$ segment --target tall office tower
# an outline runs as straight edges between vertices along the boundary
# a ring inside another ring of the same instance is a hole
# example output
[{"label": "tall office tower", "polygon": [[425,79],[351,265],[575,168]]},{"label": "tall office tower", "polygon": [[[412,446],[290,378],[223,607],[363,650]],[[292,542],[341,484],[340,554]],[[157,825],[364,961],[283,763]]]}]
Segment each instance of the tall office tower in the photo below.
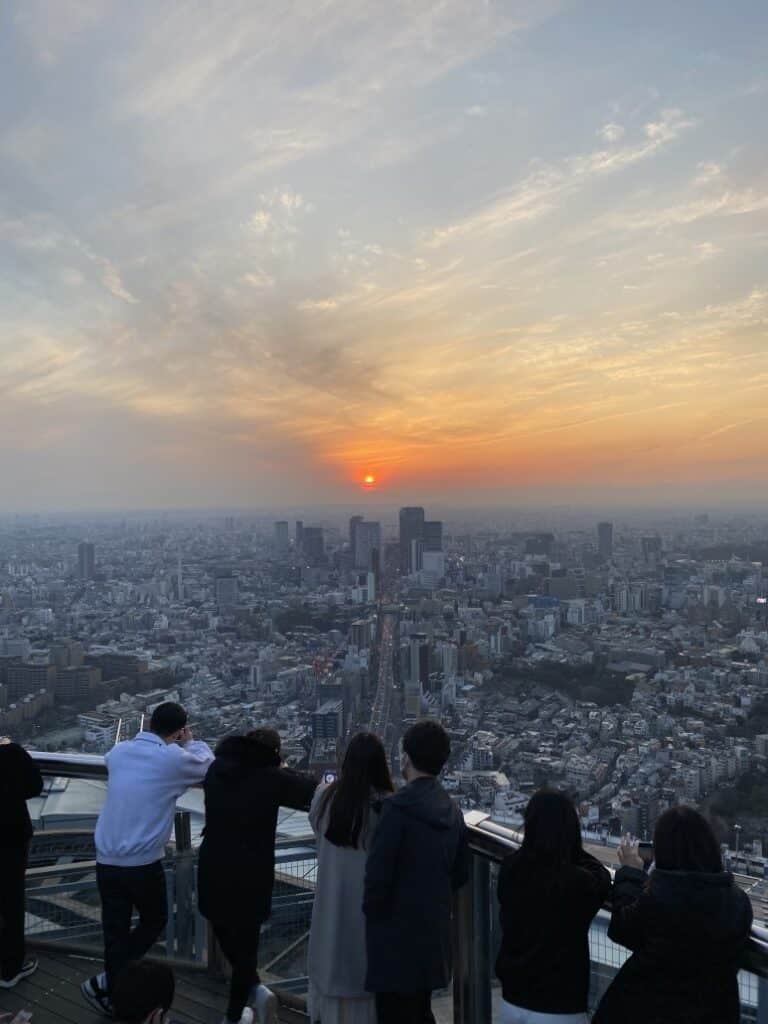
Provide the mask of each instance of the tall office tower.
[{"label": "tall office tower", "polygon": [[179,601],[183,600],[184,594],[183,575],[182,558],[180,550],[178,556],[176,586],[176,596]]},{"label": "tall office tower", "polygon": [[443,521],[424,521],[423,544],[423,550],[426,552],[438,552],[443,550]]},{"label": "tall office tower", "polygon": [[95,547],[93,543],[87,542],[83,542],[78,545],[78,574],[80,579],[85,580],[90,580],[94,578],[95,572]]},{"label": "tall office tower", "polygon": [[598,553],[603,562],[611,559],[613,552],[613,524],[609,522],[602,522],[597,524]]},{"label": "tall office tower", "polygon": [[421,708],[424,685],[429,681],[429,672],[430,650],[429,643],[426,635],[421,633],[414,633],[409,636],[409,668],[408,677],[404,685],[404,705],[405,715],[418,717],[421,713]]},{"label": "tall office tower", "polygon": [[412,541],[417,540],[422,541],[424,530],[424,519],[425,515],[423,507],[405,507],[400,509],[399,519],[400,566],[403,573],[412,572],[411,561]]},{"label": "tall office tower", "polygon": [[278,555],[287,555],[289,548],[289,526],[287,521],[278,521],[274,523],[274,534],[276,551]]},{"label": "tall office tower", "polygon": [[304,526],[303,521],[296,521],[295,526],[295,547],[297,552],[301,552],[303,545],[303,534]]},{"label": "tall office tower", "polygon": [[325,552],[324,533],[321,527],[310,526],[303,529],[303,551],[306,562],[311,566],[321,566],[325,564],[326,559]]},{"label": "tall office tower", "polygon": [[238,598],[238,586],[237,579],[230,573],[218,575],[215,581],[215,593],[216,601],[220,611],[228,611],[236,606]]},{"label": "tall office tower", "polygon": [[352,557],[353,566],[358,566],[357,555],[357,529],[364,520],[363,516],[357,515],[350,518],[349,525],[349,537],[350,549]]},{"label": "tall office tower", "polygon": [[381,525],[377,522],[368,522],[362,521],[357,524],[355,531],[355,543],[353,549],[355,560],[354,567],[368,571],[377,571],[380,559],[381,545]]},{"label": "tall office tower", "polygon": [[411,542],[409,558],[409,571],[412,573],[420,572],[423,567],[423,555],[424,547],[422,539],[413,539]]}]

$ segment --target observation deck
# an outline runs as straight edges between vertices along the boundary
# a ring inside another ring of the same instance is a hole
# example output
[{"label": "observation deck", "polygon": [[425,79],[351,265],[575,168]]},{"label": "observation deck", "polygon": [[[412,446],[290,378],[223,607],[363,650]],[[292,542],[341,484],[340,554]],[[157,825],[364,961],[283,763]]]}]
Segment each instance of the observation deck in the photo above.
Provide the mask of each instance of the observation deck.
[{"label": "observation deck", "polygon": [[[63,828],[61,816],[36,834],[27,881],[27,931],[29,944],[42,961],[39,971],[10,992],[0,992],[0,1013],[32,1012],[32,1024],[95,1024],[102,1019],[87,1008],[79,993],[79,983],[100,968],[101,930],[93,848],[93,826],[98,809],[94,794],[104,791],[106,772],[101,756],[33,753],[50,789],[58,791],[85,786],[91,823],[81,814],[73,828]],[[454,976],[452,988],[434,996],[435,1015],[440,1024],[487,1024],[499,1019],[500,994],[493,971],[500,933],[495,892],[499,862],[520,843],[520,835],[481,812],[466,812],[472,858],[470,883],[457,895],[454,934]],[[225,966],[205,922],[197,911],[196,887],[195,810],[181,809],[176,814],[175,835],[164,862],[168,893],[168,925],[152,954],[172,964],[177,978],[177,996],[170,1018],[181,1024],[219,1024],[226,1004]],[[279,996],[282,1022],[306,1021],[306,958],[316,875],[316,845],[305,815],[289,812],[278,825],[273,917],[263,931],[260,971]],[[768,931],[756,924],[739,978],[743,1024],[768,1024]],[[590,930],[591,976],[590,1003],[593,1008],[629,952],[608,940],[609,907],[602,909]],[[761,882],[747,877],[738,879],[752,897],[757,919],[765,915]],[[613,849],[597,845],[587,847],[610,867],[614,861]]]}]

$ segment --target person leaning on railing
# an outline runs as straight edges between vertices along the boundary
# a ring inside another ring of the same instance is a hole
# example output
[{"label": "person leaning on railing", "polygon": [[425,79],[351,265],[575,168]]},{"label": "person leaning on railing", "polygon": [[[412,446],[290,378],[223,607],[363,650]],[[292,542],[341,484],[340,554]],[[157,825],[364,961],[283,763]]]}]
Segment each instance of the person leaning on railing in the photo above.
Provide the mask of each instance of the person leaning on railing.
[{"label": "person leaning on railing", "polygon": [[737,977],[738,963],[749,941],[752,919],[751,901],[723,868],[719,844],[708,821],[693,808],[678,805],[664,812],[656,823],[653,848],[654,865],[648,874],[634,844],[625,839],[619,850],[620,870],[616,873],[609,938],[633,951],[600,1001],[592,1024],[739,1024],[740,1014]]},{"label": "person leaning on railing", "polygon": [[590,924],[610,893],[611,879],[608,870],[582,848],[580,822],[572,801],[561,791],[543,789],[533,795],[524,813],[524,836],[521,848],[508,856],[501,865],[498,887],[502,940],[495,970],[503,988],[501,1024],[586,1024],[590,971],[588,936]]},{"label": "person leaning on railing", "polygon": [[383,800],[394,792],[384,747],[378,736],[369,732],[361,732],[352,737],[346,750],[339,780],[317,790],[310,812],[310,822],[317,838],[317,876],[308,955],[310,1024],[377,1024],[375,998],[365,990],[367,963],[365,936],[365,920],[362,909],[364,880],[367,858],[380,816]]},{"label": "person leaning on railing", "polygon": [[[98,890],[101,899],[104,942],[104,972],[83,982],[80,990],[88,1003],[99,1011],[111,1014],[111,991],[124,964],[143,957],[156,942],[167,922],[166,884],[162,861],[173,827],[176,801],[187,789],[201,783],[214,756],[206,743],[194,740],[187,724],[186,709],[170,701],[157,706],[151,716],[150,730],[141,732],[132,740],[117,744],[106,756],[108,779],[106,799],[95,829]],[[131,928],[133,909],[138,911],[139,923]]]},{"label": "person leaning on railing", "polygon": [[0,740],[0,989],[9,989],[34,972],[38,965],[35,957],[26,955],[24,934],[25,914],[25,877],[30,839],[33,832],[26,801],[40,794],[44,786],[39,769],[27,752],[20,746],[3,736]]},{"label": "person leaning on railing", "polygon": [[282,763],[280,735],[272,728],[260,728],[241,736],[231,736],[220,743],[204,783],[206,822],[199,854],[198,879],[198,903],[201,914],[209,920],[221,949],[233,968],[226,1021],[252,1022],[253,1016],[249,1002],[253,1003],[262,1024],[277,1022],[277,999],[260,981],[257,969],[260,929],[270,915],[274,882],[275,842],[279,807],[308,811],[318,782],[312,775],[287,769]]}]

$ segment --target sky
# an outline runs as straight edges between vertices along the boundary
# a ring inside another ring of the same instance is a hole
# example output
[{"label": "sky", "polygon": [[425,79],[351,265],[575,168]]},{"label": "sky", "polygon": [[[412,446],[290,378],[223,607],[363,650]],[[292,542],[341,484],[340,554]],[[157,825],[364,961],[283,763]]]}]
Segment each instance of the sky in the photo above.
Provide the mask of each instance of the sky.
[{"label": "sky", "polygon": [[766,503],[768,492],[768,10],[764,0],[646,0],[641,4],[596,0],[205,0],[0,0],[0,509],[268,506],[300,502],[628,503]]}]

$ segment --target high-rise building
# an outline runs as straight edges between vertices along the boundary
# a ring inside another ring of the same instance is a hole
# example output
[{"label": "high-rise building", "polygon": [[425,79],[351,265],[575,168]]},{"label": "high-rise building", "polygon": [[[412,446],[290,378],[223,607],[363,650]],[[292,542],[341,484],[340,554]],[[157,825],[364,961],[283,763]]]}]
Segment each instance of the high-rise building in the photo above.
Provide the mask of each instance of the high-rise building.
[{"label": "high-rise building", "polygon": [[610,560],[613,553],[613,524],[610,522],[600,522],[597,526],[598,555],[604,561]]},{"label": "high-rise building", "polygon": [[303,528],[303,537],[302,548],[305,560],[311,566],[321,566],[325,564],[326,560],[325,551],[324,532],[322,527],[309,526]]},{"label": "high-rise building", "polygon": [[354,564],[356,568],[377,572],[379,567],[381,547],[381,523],[360,521],[356,526],[355,533],[355,543],[353,549],[355,559]]},{"label": "high-rise building", "polygon": [[412,544],[413,540],[423,540],[425,515],[423,507],[405,507],[400,509],[399,518],[400,565],[402,573],[408,573],[412,571],[411,560]]},{"label": "high-rise building", "polygon": [[341,738],[343,731],[343,700],[329,699],[322,703],[312,715],[312,734],[313,740],[335,740]]},{"label": "high-rise building", "polygon": [[238,598],[238,583],[236,578],[231,573],[218,575],[215,581],[215,590],[216,602],[221,612],[229,611],[236,606]]},{"label": "high-rise building", "polygon": [[304,526],[303,521],[298,520],[295,524],[295,547],[297,552],[301,552],[303,545],[303,534]]},{"label": "high-rise building", "polygon": [[443,550],[443,521],[425,521],[423,525],[423,550],[426,552],[438,552]]},{"label": "high-rise building", "polygon": [[356,514],[355,516],[351,517],[349,523],[349,542],[353,565],[357,566],[357,530],[359,526],[363,521],[364,517]]},{"label": "high-rise building", "polygon": [[78,546],[78,575],[81,580],[90,580],[94,578],[95,572],[95,547],[93,543],[89,542],[81,542]]},{"label": "high-rise building", "polygon": [[287,521],[278,521],[274,523],[274,535],[276,551],[278,555],[287,555],[289,548],[289,527]]},{"label": "high-rise building", "polygon": [[408,676],[403,686],[404,696],[404,707],[405,715],[418,717],[421,713],[422,698],[425,686],[429,679],[430,655],[430,646],[426,635],[421,633],[410,634],[409,641]]}]

